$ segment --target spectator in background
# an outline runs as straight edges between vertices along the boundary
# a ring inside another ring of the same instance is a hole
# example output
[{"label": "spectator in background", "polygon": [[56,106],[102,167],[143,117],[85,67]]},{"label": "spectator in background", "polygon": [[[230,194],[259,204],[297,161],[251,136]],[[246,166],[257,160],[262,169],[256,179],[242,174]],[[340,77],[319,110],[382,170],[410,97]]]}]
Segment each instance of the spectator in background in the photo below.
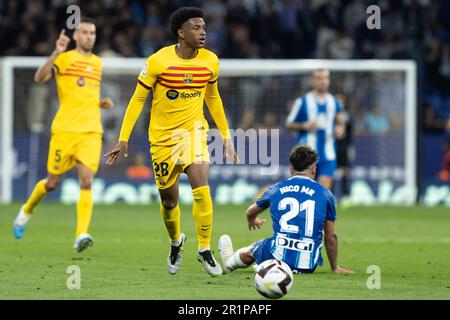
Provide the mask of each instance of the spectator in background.
[{"label": "spectator in background", "polygon": [[255,116],[256,116],[255,108],[257,108],[258,102],[258,98],[260,97],[262,89],[258,79],[248,78],[238,80],[236,79],[233,81],[239,81],[239,87],[240,95],[242,98],[242,111],[243,109],[242,117],[238,126],[239,128],[246,129],[254,127]]},{"label": "spectator in background", "polygon": [[442,119],[436,116],[436,113],[435,108],[430,105],[425,105],[424,109],[423,124],[423,131],[430,133],[434,133],[441,134],[443,133],[447,125],[447,121],[446,119]]},{"label": "spectator in background", "polygon": [[164,44],[164,40],[165,32],[164,28],[159,26],[153,25],[149,25],[142,30],[142,34],[141,39],[139,43],[139,54],[142,56],[149,56],[159,50]]},{"label": "spectator in background", "polygon": [[154,26],[157,27],[161,27],[165,26],[165,16],[161,11],[160,5],[156,2],[151,2],[147,4],[146,10],[145,21],[145,25],[148,27]]},{"label": "spectator in background", "polygon": [[365,14],[367,7],[363,0],[353,0],[350,4],[345,7],[343,14],[343,23],[347,31],[352,33],[355,28],[365,20]]},{"label": "spectator in background", "polygon": [[376,135],[383,135],[388,133],[390,129],[390,122],[388,116],[382,112],[380,106],[374,106],[371,111],[367,112],[364,118],[365,124],[369,132]]},{"label": "spectator in background", "polygon": [[354,43],[352,38],[347,34],[343,28],[340,28],[335,36],[331,40],[328,47],[328,58],[333,59],[351,59],[353,55],[354,47]]},{"label": "spectator in background", "polygon": [[263,89],[257,103],[259,110],[269,110],[269,112],[261,113],[257,114],[257,122],[261,123],[268,128],[279,126],[278,119],[280,118],[276,115],[284,115],[283,111],[286,109],[287,102],[290,97],[289,94],[284,88],[282,84],[281,78],[277,76],[272,76],[263,87]]},{"label": "spectator in background", "polygon": [[[442,168],[439,175],[441,181],[446,182],[450,182],[450,135],[445,142],[444,150],[444,154],[442,160]],[[450,125],[450,119],[449,121],[449,127]]]},{"label": "spectator in background", "polygon": [[[356,58],[397,59],[413,58],[418,62],[419,90],[424,88],[426,92],[419,91],[419,106],[423,105],[422,96],[432,110],[426,108],[424,122],[426,130],[442,132],[448,115],[450,96],[450,1],[410,0],[395,1],[335,0],[163,0],[156,1],[126,0],[69,1],[65,0],[14,0],[0,2],[0,55],[44,56],[49,54],[57,35],[54,30],[59,30],[66,24],[68,3],[79,4],[82,14],[96,19],[98,23],[98,52],[100,56],[145,57],[171,42],[171,38],[165,25],[169,13],[180,6],[192,5],[204,8],[208,25],[208,46],[222,58],[313,58],[352,59]],[[239,102],[243,115],[243,126],[250,127],[261,112],[254,98],[260,84],[244,83],[244,88],[239,93],[245,101]],[[366,134],[368,129],[363,112],[371,106],[365,105],[364,99],[369,89],[360,87],[355,95],[360,101],[354,119],[355,135]],[[380,5],[382,12],[382,30],[369,30],[366,25],[366,9],[369,3]],[[395,130],[395,119],[392,115],[389,119],[391,131]],[[371,81],[363,81],[368,87]],[[387,104],[376,102],[383,107]]]}]

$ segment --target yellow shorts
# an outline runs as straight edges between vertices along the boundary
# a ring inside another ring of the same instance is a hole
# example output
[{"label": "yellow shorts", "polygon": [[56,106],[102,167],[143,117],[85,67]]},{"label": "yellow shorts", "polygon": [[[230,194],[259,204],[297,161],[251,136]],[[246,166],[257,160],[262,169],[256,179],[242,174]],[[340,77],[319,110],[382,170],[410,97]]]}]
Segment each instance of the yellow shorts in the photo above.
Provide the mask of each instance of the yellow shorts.
[{"label": "yellow shorts", "polygon": [[180,174],[183,173],[186,168],[193,163],[198,163],[205,162],[210,163],[206,134],[205,134],[197,144],[188,139],[171,146],[151,146],[150,151],[155,179],[158,189],[166,189],[172,186],[177,181]]},{"label": "yellow shorts", "polygon": [[48,156],[47,169],[49,173],[57,175],[63,174],[73,168],[77,162],[81,162],[82,164],[96,172],[97,172],[101,155],[102,143],[102,134],[94,132],[83,133],[69,132],[52,132],[51,137]]}]

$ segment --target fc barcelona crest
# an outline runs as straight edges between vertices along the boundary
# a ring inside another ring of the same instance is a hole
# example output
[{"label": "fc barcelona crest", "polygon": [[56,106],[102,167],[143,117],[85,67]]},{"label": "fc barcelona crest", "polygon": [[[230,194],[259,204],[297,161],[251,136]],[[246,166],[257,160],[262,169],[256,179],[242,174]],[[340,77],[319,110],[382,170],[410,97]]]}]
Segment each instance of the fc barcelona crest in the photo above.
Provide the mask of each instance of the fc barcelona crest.
[{"label": "fc barcelona crest", "polygon": [[192,83],[193,79],[193,74],[184,74],[184,83]]},{"label": "fc barcelona crest", "polygon": [[77,84],[79,87],[83,87],[85,85],[85,81],[83,77],[80,77],[79,79],[78,77]]}]

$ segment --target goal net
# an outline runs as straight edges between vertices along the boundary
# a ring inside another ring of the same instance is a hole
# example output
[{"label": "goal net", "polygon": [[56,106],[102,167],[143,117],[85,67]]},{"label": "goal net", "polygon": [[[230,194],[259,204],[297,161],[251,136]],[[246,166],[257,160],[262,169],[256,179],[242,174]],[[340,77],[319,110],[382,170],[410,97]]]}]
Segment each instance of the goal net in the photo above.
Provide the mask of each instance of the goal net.
[{"label": "goal net", "polygon": [[[356,204],[374,204],[379,203],[412,204],[416,199],[416,67],[412,61],[344,60],[340,61],[322,60],[225,60],[221,61],[220,92],[242,164],[234,165],[223,163],[217,137],[211,129],[210,146],[213,159],[210,172],[211,191],[215,203],[249,203],[262,187],[289,176],[288,156],[291,148],[297,143],[296,135],[286,129],[285,122],[295,99],[311,90],[309,73],[316,68],[328,68],[331,73],[330,92],[341,100],[351,120],[351,146],[349,150],[348,172],[350,184],[350,197]],[[1,60],[1,155],[1,202],[22,201],[30,194],[36,182],[45,176],[51,123],[58,106],[55,79],[40,85],[33,82],[33,74],[44,58],[7,57]],[[106,166],[103,157],[93,186],[95,203],[114,203],[120,201],[132,204],[144,204],[158,201],[158,193],[153,179],[147,134],[151,97],[150,95],[131,137],[129,145],[129,157],[112,167]],[[112,110],[102,110],[103,136],[103,153],[112,148],[117,140],[125,109],[134,90],[144,59],[105,58],[102,85],[102,96],[110,96],[116,105]],[[49,199],[72,203],[79,197],[77,176],[75,169],[65,176],[60,188],[48,195]],[[180,202],[187,203],[193,201],[187,176],[180,177]],[[334,190],[338,199],[344,192],[341,182],[345,170],[337,169]],[[206,118],[211,119],[205,107]]]}]

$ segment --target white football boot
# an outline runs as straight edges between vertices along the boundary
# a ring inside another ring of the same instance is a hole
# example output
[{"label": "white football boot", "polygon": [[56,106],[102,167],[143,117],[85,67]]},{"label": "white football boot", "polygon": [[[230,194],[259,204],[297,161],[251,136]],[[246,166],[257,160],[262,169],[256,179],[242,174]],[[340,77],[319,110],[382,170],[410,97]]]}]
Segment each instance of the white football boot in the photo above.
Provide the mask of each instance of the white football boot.
[{"label": "white football boot", "polygon": [[218,250],[220,254],[224,270],[224,274],[232,271],[231,269],[227,267],[227,261],[233,256],[234,252],[232,242],[230,236],[225,234],[226,235],[222,235],[219,239],[218,246]]},{"label": "white football boot", "polygon": [[21,206],[21,207],[13,225],[13,233],[16,239],[21,239],[24,235],[27,224],[31,216],[31,215],[24,212],[24,206]]},{"label": "white football boot", "polygon": [[203,263],[205,269],[208,274],[214,277],[214,276],[218,276],[222,274],[222,269],[220,265],[215,259],[210,249],[206,249],[208,250],[198,251],[197,256],[198,261]]},{"label": "white football boot", "polygon": [[91,235],[86,233],[81,233],[75,241],[73,248],[76,253],[82,252],[82,251],[91,246],[93,246],[93,239]]},{"label": "white football boot", "polygon": [[169,254],[167,261],[167,266],[169,274],[174,275],[178,272],[181,266],[182,262],[182,258],[183,246],[187,239],[187,238],[184,233],[180,233],[180,238],[181,240],[179,245],[175,246],[171,244],[171,246]]}]

